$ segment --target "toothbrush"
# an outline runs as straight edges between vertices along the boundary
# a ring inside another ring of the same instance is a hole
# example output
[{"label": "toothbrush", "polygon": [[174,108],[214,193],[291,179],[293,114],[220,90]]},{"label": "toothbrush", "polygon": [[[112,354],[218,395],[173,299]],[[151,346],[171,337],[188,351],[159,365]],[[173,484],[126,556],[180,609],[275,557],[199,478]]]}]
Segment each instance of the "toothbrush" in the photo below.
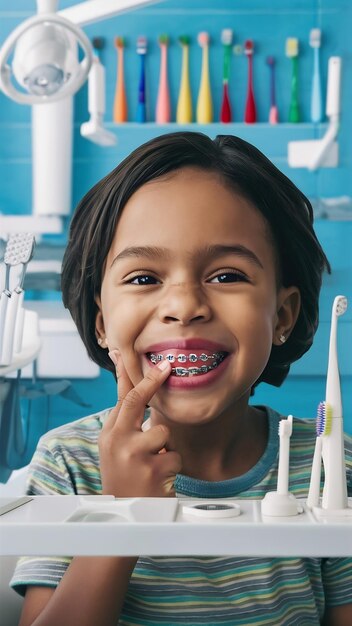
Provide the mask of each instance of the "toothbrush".
[{"label": "toothbrush", "polygon": [[115,91],[113,110],[113,121],[116,123],[122,123],[127,121],[128,117],[128,108],[125,88],[124,71],[124,55],[125,41],[123,37],[115,37],[114,41],[117,54],[117,79]]},{"label": "toothbrush", "polygon": [[321,471],[322,455],[323,435],[329,435],[331,431],[332,413],[331,406],[324,402],[320,402],[318,406],[316,422],[316,441],[312,465],[311,477],[307,501],[307,506],[311,508],[319,506],[320,494]]},{"label": "toothbrush", "polygon": [[224,123],[228,123],[232,121],[232,116],[231,107],[228,88],[229,84],[230,72],[230,68],[231,52],[233,37],[233,31],[230,29],[224,29],[221,33],[221,39],[223,46],[224,55],[223,66],[223,92],[220,116],[220,121]]},{"label": "toothbrush", "polygon": [[171,107],[167,71],[167,56],[169,40],[169,36],[164,34],[160,36],[158,40],[161,51],[160,73],[158,94],[157,99],[155,119],[156,123],[169,123],[171,120]]},{"label": "toothbrush", "polygon": [[286,41],[286,56],[292,59],[292,67],[291,90],[291,98],[289,112],[289,123],[296,123],[300,122],[300,116],[298,98],[298,38],[288,38]]},{"label": "toothbrush", "polygon": [[22,264],[23,266],[18,285],[11,293],[9,304],[7,308],[4,330],[4,336],[1,354],[0,355],[0,365],[9,365],[13,359],[15,336],[16,321],[18,320],[18,311],[22,306],[24,295],[23,285],[25,276],[26,268],[29,262],[32,257],[35,245],[35,239],[33,234],[29,233],[14,235],[9,239],[9,249],[6,253],[11,266]]},{"label": "toothbrush", "polygon": [[141,60],[140,65],[140,75],[138,95],[138,102],[136,120],[142,123],[146,122],[146,107],[145,84],[145,58],[147,51],[147,39],[144,35],[137,38],[137,54],[139,55]]},{"label": "toothbrush", "polygon": [[314,57],[314,65],[312,82],[311,105],[311,121],[315,123],[322,121],[323,113],[322,108],[322,91],[321,86],[320,63],[321,30],[319,28],[315,28],[310,31],[310,39],[309,41],[310,45],[313,49]]},{"label": "toothbrush", "polygon": [[177,106],[176,118],[176,122],[180,124],[192,123],[192,101],[190,84],[189,73],[189,50],[190,38],[185,35],[179,37],[179,42],[182,48],[182,59],[181,76],[180,87]]},{"label": "toothbrush", "polygon": [[10,269],[12,264],[12,260],[9,254],[11,243],[11,236],[5,248],[4,259],[6,269],[4,289],[2,291],[0,297],[0,364],[1,362],[1,356],[4,339],[5,324],[7,312],[8,304],[11,297],[10,286]]},{"label": "toothbrush", "polygon": [[269,123],[272,124],[277,124],[279,120],[278,117],[278,109],[276,105],[275,88],[275,57],[269,56],[266,60],[268,66],[270,70],[270,100]]},{"label": "toothbrush", "polygon": [[290,438],[292,434],[292,428],[293,416],[289,414],[288,419],[280,420],[279,425],[279,437],[280,441],[279,452],[278,475],[277,484],[277,493],[281,495],[288,495],[289,493],[288,489],[289,485],[289,454]]},{"label": "toothbrush", "polygon": [[253,59],[254,45],[252,40],[246,40],[244,46],[244,52],[248,59],[248,77],[247,96],[246,100],[244,121],[247,123],[256,123],[256,108],[254,96],[253,83]]},{"label": "toothbrush", "polygon": [[213,119],[213,109],[210,85],[209,64],[209,44],[210,38],[208,32],[202,32],[198,34],[198,42],[202,50],[202,63],[200,85],[198,95],[196,118],[197,122],[202,124],[211,123]]},{"label": "toothbrush", "polygon": [[347,509],[348,507],[346,473],[344,457],[344,441],[341,394],[339,374],[337,354],[337,323],[338,317],[342,316],[347,310],[347,297],[340,295],[335,297],[332,309],[331,329],[330,334],[328,367],[326,387],[326,403],[332,407],[331,433],[323,438],[322,454],[323,458],[325,477],[322,500],[322,508],[329,511]]}]

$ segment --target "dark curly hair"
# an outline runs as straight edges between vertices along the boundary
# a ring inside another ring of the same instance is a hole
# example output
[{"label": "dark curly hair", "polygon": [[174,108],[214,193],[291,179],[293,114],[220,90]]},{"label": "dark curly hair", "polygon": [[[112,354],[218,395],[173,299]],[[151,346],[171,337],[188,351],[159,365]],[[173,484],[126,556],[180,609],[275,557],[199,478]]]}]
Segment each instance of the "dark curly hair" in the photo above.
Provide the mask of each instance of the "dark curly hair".
[{"label": "dark curly hair", "polygon": [[69,239],[63,261],[62,274],[62,289],[64,306],[69,309],[90,357],[99,365],[115,373],[115,369],[106,351],[97,346],[95,327],[97,311],[95,296],[100,294],[102,279],[106,258],[112,243],[120,213],[132,194],[145,183],[181,168],[194,167],[218,174],[225,184],[251,202],[263,216],[269,228],[273,242],[279,267],[279,280],[284,287],[297,286],[301,295],[301,306],[298,319],[286,343],[282,347],[273,345],[268,363],[254,386],[263,381],[279,387],[288,374],[291,363],[299,359],[311,346],[318,324],[318,306],[323,270],[331,271],[329,263],[314,232],[312,206],[303,193],[254,146],[235,136],[221,135],[212,140],[206,135],[196,132],[177,132],[160,136],[138,147],[110,173],[93,187],[78,204],[71,223]]}]

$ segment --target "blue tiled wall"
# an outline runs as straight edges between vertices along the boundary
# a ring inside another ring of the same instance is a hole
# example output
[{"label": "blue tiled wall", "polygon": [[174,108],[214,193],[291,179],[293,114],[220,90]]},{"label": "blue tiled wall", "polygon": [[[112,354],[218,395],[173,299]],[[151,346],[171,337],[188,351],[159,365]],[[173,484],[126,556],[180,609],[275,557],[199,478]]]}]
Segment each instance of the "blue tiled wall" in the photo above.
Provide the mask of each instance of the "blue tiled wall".
[{"label": "blue tiled wall", "polygon": [[[181,128],[175,125],[157,126],[153,123],[159,73],[160,53],[156,38],[164,32],[170,35],[169,62],[169,77],[174,116],[180,75],[181,51],[176,37],[187,33],[191,38],[191,81],[195,108],[199,79],[201,52],[196,40],[198,31],[207,30],[211,35],[210,64],[215,120],[218,120],[221,99],[222,53],[220,35],[222,28],[233,28],[235,44],[243,44],[248,37],[255,41],[254,83],[259,123],[254,125],[242,124],[245,103],[247,62],[244,56],[232,55],[230,87],[235,122],[228,127],[218,123],[199,129],[212,135],[229,132],[239,135],[255,144],[311,198],[323,197],[352,196],[352,106],[351,36],[352,4],[349,0],[218,0],[168,0],[150,7],[87,26],[85,30],[90,37],[103,36],[107,44],[101,56],[106,69],[107,84],[106,95],[108,127],[116,133],[119,141],[116,147],[104,149],[82,139],[79,133],[80,124],[88,119],[87,104],[87,86],[83,87],[75,99],[75,113],[73,206],[95,182],[109,171],[136,146],[157,134]],[[314,416],[317,404],[324,396],[331,303],[337,293],[345,293],[352,303],[351,257],[352,223],[317,220],[316,229],[333,267],[333,274],[325,279],[321,299],[321,323],[313,349],[293,368],[288,380],[280,390],[263,385],[256,391],[255,402],[270,404],[280,410],[303,416]],[[326,87],[327,61],[330,55],[341,55],[343,60],[341,138],[339,168],[312,173],[302,169],[289,169],[287,162],[287,141],[319,137],[325,129],[324,125],[312,125],[309,120],[311,80],[313,61],[312,50],[309,46],[309,32],[314,26],[322,29],[321,63],[324,92]],[[0,211],[6,213],[31,213],[31,162],[30,109],[11,102],[0,93]],[[340,321],[340,359],[346,428],[352,432],[352,323],[352,308]],[[117,127],[111,123],[116,73],[116,52],[113,41],[115,36],[126,37],[125,68],[130,124]],[[299,69],[299,87],[302,123],[293,125],[287,123],[290,94],[291,65],[285,54],[286,37],[298,37],[300,44]],[[139,60],[136,54],[136,40],[139,35],[148,36],[147,79],[149,122],[143,126],[134,123],[137,99]],[[112,376],[104,372],[94,381],[75,381],[76,390],[90,402],[92,411],[114,403],[116,392]],[[21,20],[31,15],[28,0],[12,0],[11,10],[0,7],[0,43]],[[269,71],[265,60],[269,54],[277,59],[277,100],[281,123],[276,128],[267,124],[269,105]],[[51,427],[87,413],[63,400],[53,401]],[[47,407],[37,401],[38,423],[45,424],[40,421]],[[70,6],[73,2],[67,0],[60,2],[60,9]]]}]

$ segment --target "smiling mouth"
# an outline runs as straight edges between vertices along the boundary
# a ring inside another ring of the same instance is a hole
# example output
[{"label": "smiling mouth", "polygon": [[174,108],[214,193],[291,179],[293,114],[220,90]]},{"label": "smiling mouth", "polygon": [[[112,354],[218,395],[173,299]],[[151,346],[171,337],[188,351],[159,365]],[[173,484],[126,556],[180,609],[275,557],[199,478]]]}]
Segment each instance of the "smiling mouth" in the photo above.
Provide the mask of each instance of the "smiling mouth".
[{"label": "smiling mouth", "polygon": [[[178,377],[186,377],[203,375],[217,368],[223,360],[227,357],[229,353],[217,351],[211,354],[207,354],[204,352],[197,354],[193,352],[188,354],[180,353],[179,354],[169,353],[164,354],[160,353],[147,353],[147,357],[151,363],[156,364],[165,359],[176,365],[171,370],[171,375]],[[186,367],[186,363],[190,363],[190,365]]]}]

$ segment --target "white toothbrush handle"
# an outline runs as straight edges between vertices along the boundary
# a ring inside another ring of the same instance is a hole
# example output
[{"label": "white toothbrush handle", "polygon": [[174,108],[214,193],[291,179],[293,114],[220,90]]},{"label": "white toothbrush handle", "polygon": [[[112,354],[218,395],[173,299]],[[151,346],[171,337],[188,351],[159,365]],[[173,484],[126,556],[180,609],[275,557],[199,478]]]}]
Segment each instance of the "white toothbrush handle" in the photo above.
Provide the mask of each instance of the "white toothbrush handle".
[{"label": "white toothbrush handle", "polygon": [[290,438],[287,436],[281,436],[280,439],[279,458],[278,471],[277,492],[281,494],[288,494],[289,476],[289,454]]},{"label": "white toothbrush handle", "polygon": [[3,290],[0,296],[0,365],[1,363],[1,355],[3,347],[6,316],[7,309],[8,305],[11,295],[8,290]]},{"label": "white toothbrush handle", "polygon": [[15,327],[14,346],[14,353],[19,353],[22,348],[23,337],[24,323],[25,312],[23,306],[24,296],[24,292],[22,289],[20,296],[18,306],[17,318]]},{"label": "white toothbrush handle", "polygon": [[311,119],[314,124],[321,121],[323,116],[322,107],[321,82],[319,62],[319,50],[317,47],[314,51],[314,66],[312,86],[311,107]]},{"label": "white toothbrush handle", "polygon": [[344,446],[343,421],[342,417],[332,417],[331,434],[324,436],[323,444],[323,458],[325,478],[322,500],[322,508],[328,510],[335,510],[346,509],[348,505],[346,472]]},{"label": "white toothbrush handle", "polygon": [[341,72],[341,64],[342,62],[341,57],[334,56],[329,58],[328,69],[327,99],[326,106],[326,113],[328,117],[339,116],[340,112],[340,94]]},{"label": "white toothbrush handle", "polygon": [[4,331],[4,337],[2,351],[1,356],[0,365],[10,365],[13,359],[14,337],[17,314],[20,297],[22,290],[15,290],[11,294],[7,308],[6,315]]},{"label": "white toothbrush handle", "polygon": [[319,505],[320,491],[321,472],[322,452],[322,437],[318,436],[316,439],[314,454],[313,458],[311,475],[309,491],[307,499],[307,505],[311,508]]}]

